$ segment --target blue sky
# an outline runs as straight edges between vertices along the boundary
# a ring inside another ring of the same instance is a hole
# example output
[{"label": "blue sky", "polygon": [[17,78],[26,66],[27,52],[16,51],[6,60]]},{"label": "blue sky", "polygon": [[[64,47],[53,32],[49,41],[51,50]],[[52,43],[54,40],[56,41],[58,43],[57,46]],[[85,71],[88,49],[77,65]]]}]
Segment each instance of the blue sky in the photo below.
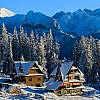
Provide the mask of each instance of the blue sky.
[{"label": "blue sky", "polygon": [[90,9],[94,10],[92,9],[100,8],[100,0],[0,0],[0,7],[6,8],[11,10],[17,13],[22,13],[26,14],[29,10],[33,10],[35,12],[40,12],[50,16],[54,15],[57,11],[66,11],[64,12],[70,11],[72,12],[78,10],[78,9],[82,9],[86,8]]}]

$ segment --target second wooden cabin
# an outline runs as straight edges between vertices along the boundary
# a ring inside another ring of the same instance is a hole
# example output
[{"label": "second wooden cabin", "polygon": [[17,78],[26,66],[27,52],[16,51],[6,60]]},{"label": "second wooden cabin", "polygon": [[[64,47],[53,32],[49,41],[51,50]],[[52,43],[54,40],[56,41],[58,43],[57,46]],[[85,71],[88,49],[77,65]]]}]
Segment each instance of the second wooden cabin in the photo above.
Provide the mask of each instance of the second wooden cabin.
[{"label": "second wooden cabin", "polygon": [[49,81],[46,83],[47,87],[46,89],[49,91],[52,91],[59,95],[60,94],[64,95],[67,94],[72,94],[70,95],[74,94],[72,95],[80,94],[82,93],[82,89],[86,88],[85,87],[83,84],[85,81],[83,73],[81,72],[79,68],[75,66],[73,62],[69,62],[65,61],[60,64],[58,64],[58,65],[51,74],[50,77]]}]

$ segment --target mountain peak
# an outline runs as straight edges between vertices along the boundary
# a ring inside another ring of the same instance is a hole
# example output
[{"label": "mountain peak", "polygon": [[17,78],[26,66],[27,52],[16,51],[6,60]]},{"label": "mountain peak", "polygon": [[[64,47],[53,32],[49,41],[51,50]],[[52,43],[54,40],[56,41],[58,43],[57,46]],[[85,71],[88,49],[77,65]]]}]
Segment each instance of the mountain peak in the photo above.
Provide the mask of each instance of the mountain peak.
[{"label": "mountain peak", "polygon": [[15,13],[5,8],[0,8],[0,17],[10,17],[15,15]]}]

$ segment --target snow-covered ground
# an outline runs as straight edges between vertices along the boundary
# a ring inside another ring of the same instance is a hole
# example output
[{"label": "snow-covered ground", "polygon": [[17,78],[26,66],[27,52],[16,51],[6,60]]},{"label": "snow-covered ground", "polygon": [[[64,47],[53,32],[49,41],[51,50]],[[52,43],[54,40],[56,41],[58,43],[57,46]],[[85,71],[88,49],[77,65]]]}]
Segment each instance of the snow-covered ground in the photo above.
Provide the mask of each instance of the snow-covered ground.
[{"label": "snow-covered ground", "polygon": [[[59,100],[100,100],[100,98],[94,97],[89,98],[89,97],[76,96],[63,96],[56,99]],[[48,98],[48,100],[49,100],[49,99]]]},{"label": "snow-covered ground", "polygon": [[[87,96],[58,96],[53,93],[49,92],[47,92],[45,91],[45,87],[37,87],[39,88],[35,87],[22,85],[14,85],[20,87],[21,91],[21,93],[17,94],[12,94],[8,92],[8,93],[5,91],[1,91],[0,94],[0,100],[100,100],[100,92],[99,91],[95,90],[96,91],[97,91],[94,95],[89,96],[85,97]],[[10,86],[9,90],[12,90]]]},{"label": "snow-covered ground", "polygon": [[5,95],[7,96],[4,95],[0,96],[0,100],[100,100],[100,97],[89,97],[75,96],[61,96],[57,97],[59,96],[54,96],[54,94],[46,94],[48,95],[46,98],[46,95],[44,99],[43,99],[36,97],[37,98],[31,97],[20,95],[7,95],[9,96]]}]

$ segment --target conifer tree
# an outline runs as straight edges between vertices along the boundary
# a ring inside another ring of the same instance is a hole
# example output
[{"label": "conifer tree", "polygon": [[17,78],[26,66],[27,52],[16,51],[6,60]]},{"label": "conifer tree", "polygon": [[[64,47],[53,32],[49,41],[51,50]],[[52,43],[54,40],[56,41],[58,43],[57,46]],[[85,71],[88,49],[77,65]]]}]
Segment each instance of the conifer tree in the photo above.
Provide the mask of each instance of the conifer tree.
[{"label": "conifer tree", "polygon": [[51,67],[53,60],[52,62],[53,58],[52,60],[53,56],[53,52],[52,49],[53,45],[53,41],[52,32],[50,28],[50,32],[47,34],[47,38],[46,49],[46,56],[47,62],[46,66],[48,70],[48,74],[50,74],[52,69],[52,67]]},{"label": "conifer tree", "polygon": [[38,61],[40,65],[45,66],[46,62],[45,55],[44,42],[42,37],[41,35],[40,40],[38,47]]},{"label": "conifer tree", "polygon": [[[12,52],[11,50],[12,48],[11,48],[11,42],[5,26],[3,22],[3,28],[2,28],[2,40],[3,40],[3,73],[6,74],[10,75],[12,70],[12,63],[13,63]],[[11,48],[11,49],[10,48]]]},{"label": "conifer tree", "polygon": [[50,28],[50,32],[47,34],[47,38],[46,43],[47,41],[46,46],[46,56],[47,64],[46,65],[48,70],[48,74],[50,74],[53,70],[55,67],[57,63],[59,52],[59,45],[56,40],[55,42],[54,42],[51,29]]},{"label": "conifer tree", "polygon": [[[30,60],[33,61],[37,61],[38,60],[37,47],[36,43],[37,39],[35,42],[35,36],[33,30],[30,35]],[[37,41],[37,43],[38,43],[38,42]]]},{"label": "conifer tree", "polygon": [[23,27],[20,28],[19,41],[20,43],[21,55],[22,53],[25,59],[25,61],[29,61],[30,59],[30,53],[29,42],[30,44],[29,39],[25,34]]},{"label": "conifer tree", "polygon": [[14,61],[19,61],[21,56],[20,47],[20,46],[17,33],[16,28],[14,28],[14,34],[12,36],[12,49],[13,57]]}]

